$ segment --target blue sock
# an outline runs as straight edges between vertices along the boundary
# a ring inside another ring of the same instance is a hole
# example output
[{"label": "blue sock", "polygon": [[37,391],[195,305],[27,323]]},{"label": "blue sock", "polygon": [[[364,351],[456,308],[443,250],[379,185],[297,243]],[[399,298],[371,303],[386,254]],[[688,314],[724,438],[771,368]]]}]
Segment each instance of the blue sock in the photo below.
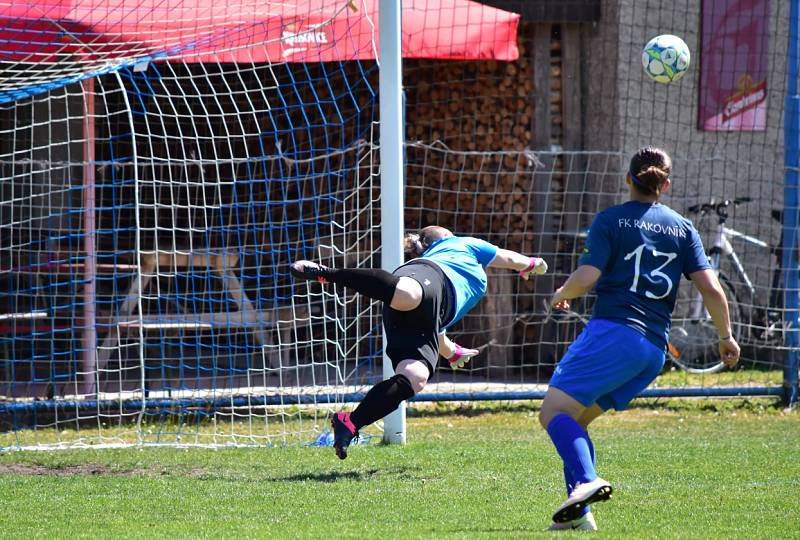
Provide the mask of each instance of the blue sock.
[{"label": "blue sock", "polygon": [[547,432],[550,437],[570,474],[572,480],[583,483],[595,480],[597,476],[593,462],[593,446],[587,432],[573,419],[565,414],[559,414],[554,417],[547,426]]},{"label": "blue sock", "polygon": [[[575,481],[565,464],[563,469],[567,494],[568,496],[572,490],[573,490],[575,486]],[[592,462],[596,470],[596,460],[595,451],[592,440],[589,438],[587,438],[589,444],[589,448]]]},{"label": "blue sock", "polygon": [[[568,496],[575,487],[575,482],[568,468],[564,464],[563,470],[567,494]],[[586,440],[588,440],[591,457],[596,469],[596,460],[594,448],[593,444],[590,438]],[[582,516],[591,511],[590,506],[588,505],[582,509]]]}]

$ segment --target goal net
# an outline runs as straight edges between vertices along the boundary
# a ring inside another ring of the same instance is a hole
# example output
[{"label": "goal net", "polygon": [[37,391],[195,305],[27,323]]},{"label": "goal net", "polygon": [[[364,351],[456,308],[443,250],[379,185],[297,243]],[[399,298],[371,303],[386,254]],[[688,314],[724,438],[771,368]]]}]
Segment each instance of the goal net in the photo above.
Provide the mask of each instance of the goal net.
[{"label": "goal net", "polygon": [[[88,3],[65,14],[41,13],[30,3],[25,13],[5,13],[12,22],[4,31],[3,80],[0,90],[0,159],[3,179],[0,225],[2,260],[2,416],[5,429],[0,446],[131,444],[265,445],[310,442],[324,429],[325,419],[380,361],[380,334],[376,306],[348,292],[294,284],[287,273],[290,261],[309,258],[336,265],[379,266],[376,119],[377,69],[374,30],[361,2],[234,4],[226,11],[179,3],[129,5],[121,13],[103,2]],[[193,21],[192,25],[156,25],[166,17]],[[31,40],[22,47],[13,46],[21,37]],[[86,16],[66,25],[62,18]]]},{"label": "goal net", "polygon": [[[366,0],[279,2],[166,2],[85,0],[77,2],[25,2],[0,6],[0,120],[0,327],[0,448],[53,447],[144,444],[219,445],[310,444],[327,429],[327,414],[358,398],[382,373],[380,306],[346,290],[293,281],[288,263],[305,258],[336,266],[381,266],[378,122],[377,2]],[[461,0],[443,0],[435,8],[422,1],[405,1],[407,56],[451,58],[516,57],[516,15]]]},{"label": "goal net", "polygon": [[[382,376],[381,306],[343,288],[292,280],[289,262],[308,258],[339,267],[381,267],[377,1],[226,2],[225,7],[179,1],[159,3],[84,1],[0,5],[0,130],[0,449],[147,444],[208,446],[312,444],[325,434],[329,412],[350,407]],[[405,225],[409,231],[433,223],[547,260],[550,274],[525,283],[512,272],[490,271],[488,295],[451,332],[456,342],[482,351],[461,371],[442,366],[417,400],[541,399],[556,364],[591,315],[592,297],[575,302],[570,316],[549,315],[545,302],[577,264],[589,224],[598,211],[626,200],[625,172],[631,154],[646,143],[664,147],[674,159],[673,185],[663,202],[695,221],[707,248],[714,246],[723,201],[732,253],[719,259],[744,356],[738,370],[716,370],[707,319],[694,308],[696,297],[684,281],[671,336],[675,352],[645,396],[650,400],[678,396],[781,395],[789,355],[797,353],[785,289],[783,128],[788,6],[762,0],[731,18],[726,1],[664,6],[655,0],[604,3],[602,18],[583,0],[570,0],[558,17],[519,1],[521,18],[480,6],[486,24],[454,15],[474,6],[465,0],[404,1],[404,25],[417,17],[438,29],[441,48],[419,41],[426,27],[404,31]],[[667,32],[682,36],[694,56],[690,71],[679,84],[661,85],[648,80],[641,68],[641,48],[651,37]],[[719,45],[740,34],[752,37],[738,61],[726,64]],[[453,44],[464,36],[486,47],[467,54]],[[713,121],[716,106],[729,122]]]}]

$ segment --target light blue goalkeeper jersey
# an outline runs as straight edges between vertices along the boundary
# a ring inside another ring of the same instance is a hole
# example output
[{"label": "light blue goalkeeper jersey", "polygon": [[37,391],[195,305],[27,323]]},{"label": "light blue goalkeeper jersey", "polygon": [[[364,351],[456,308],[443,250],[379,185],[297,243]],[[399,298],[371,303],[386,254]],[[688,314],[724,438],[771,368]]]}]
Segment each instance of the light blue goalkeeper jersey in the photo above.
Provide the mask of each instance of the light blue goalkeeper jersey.
[{"label": "light blue goalkeeper jersey", "polygon": [[435,242],[423,253],[422,257],[435,263],[442,269],[452,285],[455,298],[455,316],[443,327],[446,329],[458,321],[476,305],[486,292],[487,280],[485,269],[494,259],[499,248],[492,244],[483,240],[471,237],[460,237],[452,236]]}]

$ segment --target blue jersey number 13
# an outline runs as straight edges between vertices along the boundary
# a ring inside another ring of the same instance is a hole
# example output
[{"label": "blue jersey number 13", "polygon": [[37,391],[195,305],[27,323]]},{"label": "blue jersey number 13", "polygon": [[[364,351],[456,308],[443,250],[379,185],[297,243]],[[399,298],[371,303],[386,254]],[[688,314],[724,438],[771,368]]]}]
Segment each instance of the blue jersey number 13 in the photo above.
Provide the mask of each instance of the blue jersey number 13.
[{"label": "blue jersey number 13", "polygon": [[[655,279],[662,278],[666,283],[667,287],[665,292],[661,295],[657,295],[649,291],[645,291],[645,297],[653,299],[661,299],[667,297],[671,291],[674,285],[671,279],[665,274],[661,270],[677,257],[677,253],[665,253],[654,250],[648,250],[647,254],[651,254],[655,258],[663,257],[667,260],[655,269],[649,272],[648,275]],[[629,290],[633,292],[637,292],[638,284],[641,273],[641,264],[646,244],[642,244],[626,255],[624,260],[627,261],[634,257],[634,276],[632,284]]]}]

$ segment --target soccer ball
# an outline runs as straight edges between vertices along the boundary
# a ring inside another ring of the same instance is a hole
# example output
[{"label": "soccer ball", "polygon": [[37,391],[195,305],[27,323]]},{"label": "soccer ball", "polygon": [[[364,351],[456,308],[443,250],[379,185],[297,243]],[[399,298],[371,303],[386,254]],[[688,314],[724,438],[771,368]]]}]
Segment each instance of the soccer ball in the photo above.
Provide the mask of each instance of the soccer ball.
[{"label": "soccer ball", "polygon": [[644,48],[642,55],[642,61],[645,73],[653,80],[662,83],[667,84],[681,79],[687,71],[690,64],[690,52],[688,47],[682,39],[674,35],[665,34],[657,36],[649,41]]}]

